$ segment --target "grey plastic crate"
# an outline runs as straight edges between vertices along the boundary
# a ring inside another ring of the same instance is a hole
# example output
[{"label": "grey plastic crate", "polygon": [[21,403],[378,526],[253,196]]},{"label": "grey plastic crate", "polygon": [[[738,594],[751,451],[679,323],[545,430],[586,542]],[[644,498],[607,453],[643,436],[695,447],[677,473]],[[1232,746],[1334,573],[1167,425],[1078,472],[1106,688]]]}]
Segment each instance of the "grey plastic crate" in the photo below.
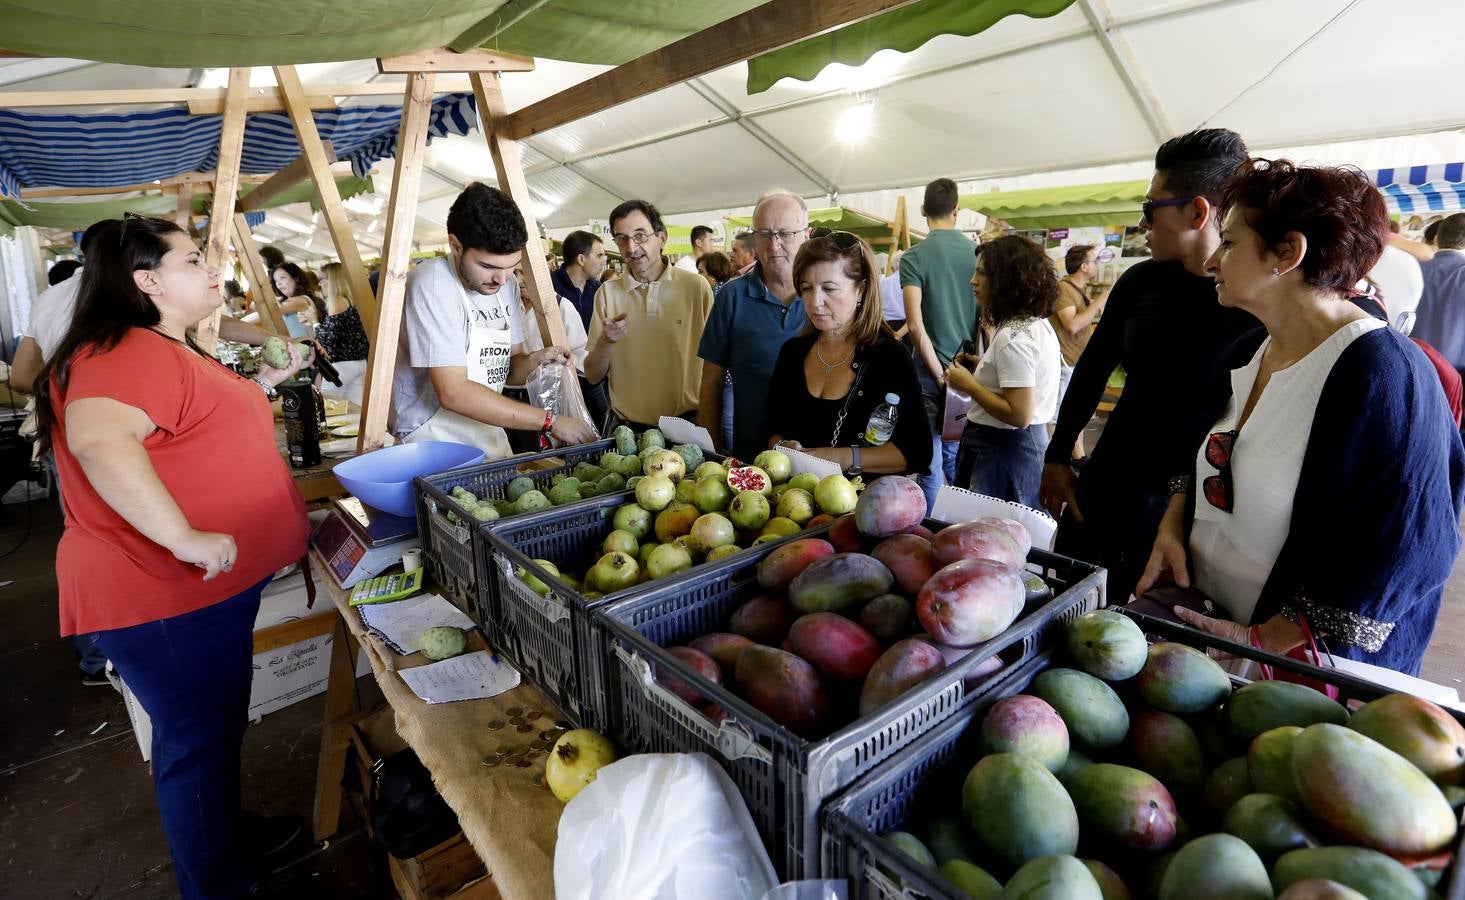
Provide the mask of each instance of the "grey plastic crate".
[{"label": "grey plastic crate", "polygon": [[[949,808],[953,792],[959,794],[964,775],[981,755],[976,725],[996,701],[1025,691],[1039,673],[1064,660],[1057,648],[1049,648],[1015,669],[1003,673],[984,696],[900,752],[874,772],[864,777],[826,807],[821,822],[822,877],[850,880],[850,900],[916,900],[965,900],[966,895],[930,868],[914,862],[878,835],[906,828],[913,813],[924,808]],[[1215,648],[1324,681],[1338,687],[1341,701],[1356,700],[1365,702],[1394,692],[1333,669],[1325,670],[1206,635],[1188,628],[1137,614],[1133,616],[1151,637],[1206,648]],[[1465,880],[1459,861],[1465,858],[1465,837],[1462,833],[1454,867],[1444,890],[1444,900],[1465,900]],[[1450,710],[1464,724],[1465,713]]]},{"label": "grey plastic crate", "polygon": [[[537,513],[480,524],[476,530],[484,550],[475,556],[481,568],[474,612],[492,645],[553,700],[573,720],[583,727],[604,728],[608,713],[603,692],[603,664],[588,610],[657,586],[676,584],[699,576],[706,564],[657,582],[638,585],[605,598],[591,600],[539,567],[533,560],[545,559],[576,573],[585,571],[600,557],[599,546],[612,529],[615,508],[635,501],[632,492],[611,494]],[[549,588],[545,596],[538,595],[517,576],[521,569],[534,575]],[[708,452],[705,460],[722,463],[727,458]]]},{"label": "grey plastic crate", "polygon": [[[508,483],[521,476],[529,477],[537,488],[547,493],[556,474],[568,473],[580,462],[597,463],[604,453],[615,449],[615,441],[607,439],[583,445],[519,455],[414,479],[419,534],[424,555],[435,583],[467,612],[474,616],[478,589],[478,559],[485,551],[480,525],[451,496],[452,489],[461,486],[480,496],[506,499]],[[561,464],[528,471],[521,470],[526,464],[543,463],[547,460],[561,460]],[[448,512],[454,512],[465,524],[454,524],[447,517]],[[631,492],[623,491],[609,496],[627,498]]]},{"label": "grey plastic crate", "polygon": [[[1030,567],[1038,568],[1058,596],[1034,602],[1004,634],[973,649],[967,657],[883,707],[816,741],[802,738],[773,721],[727,689],[691,673],[663,649],[722,628],[732,610],[762,590],[755,577],[756,562],[765,554],[737,556],[719,563],[695,582],[657,587],[601,608],[596,618],[602,631],[612,736],[630,752],[705,752],[722,764],[739,787],[783,878],[817,878],[819,866],[818,814],[825,801],[991,689],[990,679],[967,687],[964,676],[991,655],[1000,655],[1009,668],[1036,653],[1048,630],[1102,604],[1106,574],[1101,568],[1035,549],[1029,558]],[[662,667],[675,673],[729,713],[719,725],[657,684],[653,673]]]}]

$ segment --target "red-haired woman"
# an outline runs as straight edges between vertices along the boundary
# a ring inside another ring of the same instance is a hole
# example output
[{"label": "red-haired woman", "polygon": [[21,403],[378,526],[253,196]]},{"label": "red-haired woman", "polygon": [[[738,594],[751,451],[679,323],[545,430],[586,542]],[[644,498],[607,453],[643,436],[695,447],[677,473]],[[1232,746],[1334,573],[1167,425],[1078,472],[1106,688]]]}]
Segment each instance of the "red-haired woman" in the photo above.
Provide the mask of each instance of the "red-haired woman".
[{"label": "red-haired woman", "polygon": [[1214,399],[1214,422],[1189,474],[1172,483],[1173,495],[1137,593],[1142,593],[1164,576],[1208,594],[1233,621],[1214,620],[1177,607],[1177,614],[1194,627],[1283,654],[1307,641],[1307,629],[1332,645],[1332,653],[1411,674],[1418,672],[1439,611],[1443,586],[1461,545],[1458,524],[1465,475],[1465,454],[1437,378],[1418,347],[1347,300],[1353,286],[1378,259],[1388,236],[1386,209],[1379,193],[1361,173],[1349,169],[1297,167],[1287,160],[1246,163],[1223,192],[1221,244],[1208,262],[1221,304],[1251,311],[1265,326],[1239,340]]}]

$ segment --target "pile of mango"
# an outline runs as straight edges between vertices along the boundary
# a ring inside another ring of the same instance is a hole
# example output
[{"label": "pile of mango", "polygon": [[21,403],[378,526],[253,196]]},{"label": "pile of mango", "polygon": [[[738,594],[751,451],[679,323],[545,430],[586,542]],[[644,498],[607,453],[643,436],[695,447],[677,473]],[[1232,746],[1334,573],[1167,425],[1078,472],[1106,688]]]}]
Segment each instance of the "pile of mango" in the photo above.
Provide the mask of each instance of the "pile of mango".
[{"label": "pile of mango", "polygon": [[[933,534],[922,525],[926,502],[917,484],[906,478],[886,477],[875,480],[858,498],[854,511],[835,520],[826,534],[783,543],[756,563],[757,593],[735,607],[720,627],[667,650],[684,670],[731,691],[778,724],[803,737],[815,740],[893,703],[910,690],[970,656],[972,648],[1005,632],[1029,605],[1052,597],[1051,587],[1022,570],[1031,542],[1020,522],[995,519],[949,526]],[[727,712],[669,665],[658,670],[659,683],[716,722]],[[963,676],[971,684],[994,673],[1003,664],[996,656],[970,663]]]},{"label": "pile of mango", "polygon": [[652,473],[675,466],[691,471],[703,464],[703,452],[694,445],[678,445],[668,450],[663,432],[654,428],[637,435],[625,426],[619,426],[614,434],[617,449],[604,452],[597,463],[582,460],[568,472],[557,472],[550,477],[546,488],[542,476],[521,475],[510,481],[505,487],[478,494],[464,486],[453,487],[451,496],[464,515],[450,509],[447,517],[455,524],[466,524],[465,518],[482,523],[561,506],[592,498],[635,489],[644,472]]},{"label": "pile of mango", "polygon": [[1080,616],[1066,630],[1068,664],[1045,669],[1021,692],[994,703],[964,738],[981,755],[952,763],[967,772],[957,797],[884,837],[909,857],[937,870],[955,896],[1036,900],[1211,900],[1315,900],[1428,900],[1453,861],[1465,791],[1465,728],[1444,709],[1412,695],[1394,693],[1353,711],[1308,685],[1260,680],[1234,690],[1230,676],[1204,652],[1178,643],[1149,644],[1132,619],[1105,609]]}]

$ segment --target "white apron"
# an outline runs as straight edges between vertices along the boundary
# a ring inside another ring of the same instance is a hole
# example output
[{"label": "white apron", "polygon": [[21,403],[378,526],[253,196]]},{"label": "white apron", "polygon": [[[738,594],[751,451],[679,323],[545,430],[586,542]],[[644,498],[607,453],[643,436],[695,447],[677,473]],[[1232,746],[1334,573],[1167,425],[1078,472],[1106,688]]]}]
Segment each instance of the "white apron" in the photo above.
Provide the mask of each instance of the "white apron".
[{"label": "white apron", "polygon": [[[470,303],[466,291],[454,277],[467,316],[468,338],[465,360],[466,373],[469,380],[501,394],[508,377],[513,335],[509,327],[493,328]],[[499,426],[487,424],[440,407],[436,413],[404,439],[407,443],[426,440],[449,441],[467,444],[484,450],[486,459],[498,459],[512,455],[505,430]]]}]

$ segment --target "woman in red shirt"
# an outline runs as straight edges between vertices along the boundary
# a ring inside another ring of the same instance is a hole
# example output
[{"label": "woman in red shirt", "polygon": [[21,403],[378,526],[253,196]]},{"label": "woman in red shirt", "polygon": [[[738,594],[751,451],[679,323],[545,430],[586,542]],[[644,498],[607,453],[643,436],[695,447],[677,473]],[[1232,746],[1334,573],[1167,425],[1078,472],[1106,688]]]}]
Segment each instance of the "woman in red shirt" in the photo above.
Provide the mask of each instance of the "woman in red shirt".
[{"label": "woman in red shirt", "polygon": [[306,363],[292,346],[290,369],[263,369],[255,381],[240,377],[198,349],[186,331],[219,306],[219,272],[207,266],[198,247],[172,222],[135,216],[110,225],[96,237],[83,275],[72,327],[37,379],[39,439],[53,450],[67,495],[65,529],[56,554],[62,634],[99,632],[97,641],[152,718],[154,786],[183,898],[229,898],[253,891],[256,877],[243,849],[245,821],[239,809],[239,764],[252,678],[252,631],[262,589],[276,571],[303,556],[308,528],[303,504],[275,444],[273,421],[266,394]]}]

